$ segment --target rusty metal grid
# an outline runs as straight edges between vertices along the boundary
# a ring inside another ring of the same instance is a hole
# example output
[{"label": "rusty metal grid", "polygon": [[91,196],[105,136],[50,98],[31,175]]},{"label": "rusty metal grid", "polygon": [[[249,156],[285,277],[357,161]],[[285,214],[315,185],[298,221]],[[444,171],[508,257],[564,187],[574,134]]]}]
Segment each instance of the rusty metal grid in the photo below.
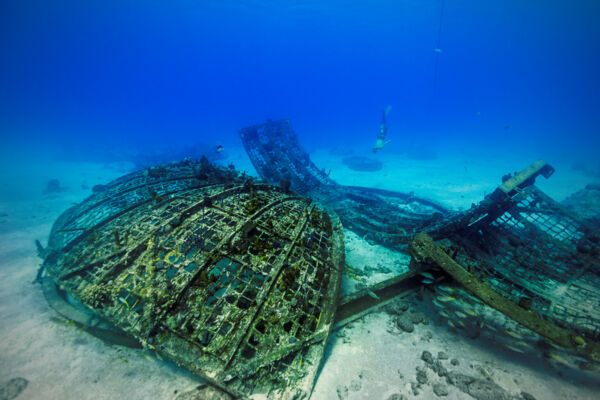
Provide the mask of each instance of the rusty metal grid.
[{"label": "rusty metal grid", "polygon": [[[315,204],[285,193],[279,188],[254,183],[225,169],[207,170],[200,174],[195,165],[179,164],[159,170],[162,181],[143,173],[131,174],[132,182],[119,178],[124,190],[119,191],[115,186],[65,213],[55,225],[50,242],[62,246],[53,248],[45,263],[47,272],[62,288],[120,328],[200,375],[241,394],[276,392],[284,399],[291,391],[302,397],[311,388],[332,321],[340,285],[343,262],[343,242],[341,225]],[[149,185],[142,185],[143,178],[149,179]]]},{"label": "rusty metal grid", "polygon": [[498,292],[519,304],[530,303],[526,305],[551,322],[595,340],[600,339],[600,262],[597,243],[593,232],[574,217],[570,215],[559,205],[534,186],[528,186],[521,194],[521,199],[489,224],[468,236],[457,240],[466,250],[466,254],[457,255],[462,264],[473,269]]}]

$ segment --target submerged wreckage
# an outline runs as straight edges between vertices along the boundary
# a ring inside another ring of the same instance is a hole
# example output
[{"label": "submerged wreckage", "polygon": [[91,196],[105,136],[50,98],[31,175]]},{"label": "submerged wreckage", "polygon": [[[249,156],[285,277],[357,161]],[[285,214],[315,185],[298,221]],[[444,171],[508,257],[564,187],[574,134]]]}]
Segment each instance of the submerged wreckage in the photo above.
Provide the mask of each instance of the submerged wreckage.
[{"label": "submerged wreckage", "polygon": [[[255,182],[231,169],[216,167],[203,160],[198,163],[189,161],[146,169],[122,177],[63,214],[53,227],[45,254],[43,283],[46,295],[58,311],[77,320],[78,315],[56,296],[69,296],[91,309],[102,322],[79,320],[98,333],[132,337],[144,346],[177,362],[236,398],[261,393],[273,398],[301,398],[310,393],[333,320],[343,269],[343,232],[339,219],[314,203],[274,186]],[[111,332],[106,323],[120,329]]]},{"label": "submerged wreckage", "polygon": [[[39,278],[48,301],[57,311],[97,335],[116,343],[142,346],[170,358],[234,398],[304,399],[310,396],[331,329],[376,308],[380,304],[418,286],[417,273],[426,270],[450,277],[474,296],[537,333],[589,359],[600,362],[600,255],[598,233],[565,210],[533,185],[538,174],[549,178],[554,169],[541,161],[507,179],[497,190],[466,212],[452,213],[431,201],[396,192],[340,185],[315,166],[301,147],[288,121],[275,121],[242,129],[239,136],[264,183],[229,169],[191,160],[144,169],[113,181],[81,203],[66,211],[55,223],[46,248],[38,247],[44,260]],[[343,226],[384,246],[412,255],[411,271],[339,298],[344,264]]]},{"label": "submerged wreckage", "polygon": [[[451,213],[426,200],[389,191],[340,185],[316,167],[302,148],[288,120],[281,120],[244,128],[238,132],[256,170],[269,183],[289,181],[292,189],[319,202],[337,213],[345,227],[393,249],[411,253],[413,270],[428,268],[443,270],[472,294],[537,333],[592,360],[600,362],[600,236],[596,227],[589,226],[533,185],[539,175],[549,178],[555,170],[543,161],[536,162],[521,172],[503,178],[504,182],[481,202],[465,212]],[[377,285],[380,291],[397,284],[396,278]]]}]

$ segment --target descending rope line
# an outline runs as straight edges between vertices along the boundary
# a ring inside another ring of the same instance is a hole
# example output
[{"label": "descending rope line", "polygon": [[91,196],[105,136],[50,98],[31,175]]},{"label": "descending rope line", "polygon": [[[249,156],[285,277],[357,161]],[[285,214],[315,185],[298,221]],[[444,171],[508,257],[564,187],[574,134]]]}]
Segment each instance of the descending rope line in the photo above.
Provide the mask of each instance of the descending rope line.
[{"label": "descending rope line", "polygon": [[444,0],[441,0],[441,5],[439,22],[437,40],[436,47],[435,51],[436,51],[435,59],[434,76],[433,85],[431,105],[432,104],[436,94],[437,80],[439,64],[440,53],[441,49],[441,37],[443,21],[444,7]]}]

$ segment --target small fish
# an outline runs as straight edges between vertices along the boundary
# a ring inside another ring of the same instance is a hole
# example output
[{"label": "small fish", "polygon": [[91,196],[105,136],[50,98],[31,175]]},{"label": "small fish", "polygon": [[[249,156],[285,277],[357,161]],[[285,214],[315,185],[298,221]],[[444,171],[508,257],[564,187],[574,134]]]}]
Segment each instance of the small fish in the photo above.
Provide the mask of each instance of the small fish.
[{"label": "small fish", "polygon": [[216,152],[219,153],[223,151],[223,147],[222,145],[218,145],[216,148]]},{"label": "small fish", "polygon": [[421,276],[423,276],[428,279],[434,280],[435,278],[428,272],[421,272]]},{"label": "small fish", "polygon": [[434,283],[434,281],[430,279],[423,279],[422,282],[423,284],[427,284],[428,285]]},{"label": "small fish", "polygon": [[554,343],[550,340],[545,340],[545,343],[554,348],[558,350],[562,350],[562,347]]},{"label": "small fish", "polygon": [[456,290],[452,287],[445,285],[442,285],[438,286],[438,289],[444,292],[449,294],[453,294],[455,291]]},{"label": "small fish", "polygon": [[473,310],[469,308],[463,308],[464,311],[468,314],[472,316],[478,316],[478,313]]},{"label": "small fish", "polygon": [[451,296],[437,296],[437,300],[441,301],[442,302],[448,302],[455,301],[456,299],[455,297]]},{"label": "small fish", "polygon": [[563,364],[567,364],[569,363],[567,359],[564,357],[558,354],[554,353],[548,353],[548,358],[561,363]]},{"label": "small fish", "polygon": [[467,315],[464,313],[460,311],[456,311],[455,314],[460,318],[467,318]]},{"label": "small fish", "polygon": [[435,305],[440,308],[444,308],[445,306],[438,301],[437,299],[433,299],[433,301],[434,305]]},{"label": "small fish", "polygon": [[508,349],[512,351],[520,353],[524,353],[524,349],[521,348],[510,344],[504,343],[502,343],[503,346]]},{"label": "small fish", "polygon": [[443,316],[447,318],[451,318],[451,317],[450,313],[446,310],[443,310],[439,313]]},{"label": "small fish", "polygon": [[447,321],[448,325],[449,325],[454,328],[457,329],[458,329],[454,323],[453,324],[452,320],[448,319]]},{"label": "small fish", "polygon": [[517,345],[523,347],[530,348],[532,347],[532,343],[526,342],[523,340],[517,340],[516,342],[515,340],[515,345]]},{"label": "small fish", "polygon": [[321,314],[322,316],[322,310],[319,314],[319,315],[316,320],[316,328],[318,328],[320,324]]},{"label": "small fish", "polygon": [[379,296],[378,296],[372,291],[367,289],[367,294],[371,297],[377,300],[380,300]]},{"label": "small fish", "polygon": [[442,49],[438,48],[435,48],[434,51],[435,52],[439,54],[441,54],[443,52]]},{"label": "small fish", "polygon": [[503,331],[510,336],[511,336],[517,339],[523,339],[523,336],[520,334],[516,332],[509,329]]},{"label": "small fish", "polygon": [[580,336],[575,336],[573,339],[573,340],[577,345],[582,346],[586,344],[585,340]]},{"label": "small fish", "polygon": [[465,323],[460,320],[454,320],[456,321],[454,322],[463,328],[467,327],[463,324]]}]

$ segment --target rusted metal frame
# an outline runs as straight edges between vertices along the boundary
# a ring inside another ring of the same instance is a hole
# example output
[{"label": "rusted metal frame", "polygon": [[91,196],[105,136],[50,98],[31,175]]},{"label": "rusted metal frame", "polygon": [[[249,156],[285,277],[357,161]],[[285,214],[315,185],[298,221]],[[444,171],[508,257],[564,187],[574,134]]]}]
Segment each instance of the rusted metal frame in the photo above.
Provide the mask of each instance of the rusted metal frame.
[{"label": "rusted metal frame", "polygon": [[[109,324],[100,316],[90,309],[82,309],[71,304],[61,295],[57,286],[53,279],[49,277],[43,277],[40,281],[43,293],[46,300],[50,307],[63,317],[74,322],[76,326],[109,343],[135,348],[143,348],[135,338]],[[90,323],[93,320],[98,322],[94,324]]]},{"label": "rusted metal frame", "polygon": [[384,189],[348,185],[343,187],[348,189],[364,191],[370,194],[372,194],[401,199],[407,201],[411,200],[422,204],[434,208],[442,213],[447,213],[448,211],[445,207],[439,204],[434,201],[422,198],[409,194],[401,192],[397,192]]},{"label": "rusted metal frame", "polygon": [[[213,200],[218,198],[221,196],[227,196],[227,195],[243,189],[243,186],[238,186],[211,196],[206,196],[200,201],[168,219],[162,224],[154,229],[149,235],[153,236],[165,226],[169,224],[174,218],[181,218],[185,219],[194,214],[197,209],[201,206],[203,202],[207,197]],[[146,245],[145,240],[143,240],[125,253],[126,263],[122,271],[130,267],[134,262],[145,254],[147,248],[140,251],[138,251]],[[98,279],[98,283],[106,280],[107,276],[111,276],[114,274],[114,270],[108,270]],[[182,294],[192,281],[196,274],[188,283],[177,296],[177,301],[179,300]],[[167,307],[161,316],[157,321],[161,323],[165,314],[171,307]],[[160,324],[157,322],[151,328],[148,332],[152,332]],[[133,258],[129,258],[129,254],[136,253],[137,251],[137,257]],[[180,197],[174,197],[168,200],[171,201]],[[197,273],[201,272],[203,265]],[[137,206],[142,205],[139,202]],[[139,320],[135,323],[139,323]]]},{"label": "rusted metal frame", "polygon": [[[156,318],[156,322],[150,332],[154,331],[158,326],[163,325],[164,318],[173,307],[178,304],[181,299],[187,292],[190,286],[202,271],[206,269],[213,260],[213,256],[223,253],[222,249],[231,242],[235,235],[241,231],[248,222],[250,222],[273,207],[283,202],[302,199],[298,197],[290,197],[285,199],[279,200],[268,204],[244,220],[238,223],[234,229],[216,245],[214,249],[208,253],[203,264],[198,269],[196,272],[178,294],[175,300],[169,306],[164,309],[161,315]],[[227,192],[236,191],[244,187],[237,187],[227,191]],[[219,195],[223,194],[225,192],[221,192]]]},{"label": "rusted metal frame", "polygon": [[[542,197],[543,201],[544,201],[555,207],[555,210],[547,210],[554,213],[559,212],[566,214],[567,217],[572,219],[573,223],[578,225],[584,229],[586,229],[586,224],[578,219],[577,217],[566,212],[566,210],[536,187],[532,185],[526,189],[527,191],[527,195],[537,196]],[[565,244],[565,242],[556,238],[549,233],[536,227],[533,223],[526,218],[522,216],[519,212],[515,213],[511,212],[511,216],[524,225],[532,230],[541,231],[541,233],[545,238],[546,241],[553,243],[557,247],[569,250],[567,247],[571,247],[576,244],[568,239],[569,246]],[[567,290],[573,285],[575,281],[581,277],[592,265],[600,265],[600,260],[586,255],[582,255],[585,262],[584,267],[573,272],[575,272],[566,283]],[[551,313],[555,304],[554,300],[550,300],[549,312]],[[541,297],[545,297],[541,293],[537,293],[531,289],[527,289]],[[530,212],[540,212],[534,209],[531,209]],[[592,228],[587,227],[588,233]]]},{"label": "rusted metal frame", "polygon": [[[547,203],[551,204],[557,211],[573,220],[577,224],[581,227],[580,231],[584,234],[584,238],[589,241],[588,235],[591,231],[597,233],[597,229],[593,227],[588,223],[583,220],[561,204],[555,201],[537,187],[533,186],[532,190],[535,194],[535,195],[540,197]],[[600,260],[596,261],[600,264]]]},{"label": "rusted metal frame", "polygon": [[[109,216],[95,225],[86,229],[83,233],[72,240],[67,244],[63,247],[62,251],[65,252],[69,251],[70,249],[82,240],[86,238],[91,232],[96,230],[101,227],[109,223],[113,220],[145,204],[151,203],[156,200],[150,198],[135,204],[125,209],[124,209],[117,213]],[[172,196],[162,202],[161,201],[161,205],[172,203],[170,202],[183,198],[179,196]],[[170,192],[169,195],[188,191],[193,190],[199,187],[189,187],[176,191]],[[207,196],[210,197],[216,197],[214,196]]]},{"label": "rusted metal frame", "polygon": [[[234,348],[229,359],[225,362],[224,371],[230,366],[234,358],[237,354],[242,343],[246,340],[257,317],[261,312],[264,305],[264,299],[272,292],[283,269],[283,266],[285,262],[289,257],[296,245],[298,239],[304,230],[309,219],[309,217],[315,207],[314,204],[308,204],[309,216],[304,215],[302,223],[297,226],[295,234],[285,254],[280,259],[273,275],[273,279],[267,289],[262,291],[262,297],[257,296],[257,307],[252,317],[247,325],[244,329],[244,333],[240,337]],[[279,200],[276,204],[282,203]]]},{"label": "rusted metal frame", "polygon": [[[105,196],[104,198],[93,204],[81,211],[77,215],[70,217],[72,218],[63,225],[66,226],[70,224],[82,215],[89,212],[94,209],[104,204],[109,201],[122,196],[130,192],[146,187],[152,187],[152,186],[173,181],[178,181],[184,179],[199,180],[193,176],[184,176],[182,177],[178,177],[166,179],[161,181],[157,181],[152,183],[146,183],[132,187],[109,196]],[[213,186],[218,186],[218,184],[210,184],[204,185],[190,186],[184,189],[178,191],[168,192],[171,193],[177,193],[183,190],[203,188],[207,188]]]},{"label": "rusted metal frame", "polygon": [[[479,207],[472,211],[466,213],[465,217],[460,217],[459,225],[466,223],[465,229],[476,231],[480,226],[488,224],[495,220],[523,199],[526,194],[525,189],[529,186],[533,185],[537,176],[542,175],[548,178],[555,170],[548,164],[542,160],[538,160],[520,172],[503,183],[481,202]],[[466,221],[474,217],[478,217],[474,220]]]},{"label": "rusted metal frame", "polygon": [[[273,207],[284,202],[303,200],[301,197],[289,197],[268,204],[246,219],[238,224],[234,230],[225,238],[210,252],[206,262],[200,268],[178,295],[176,300],[172,303],[171,307],[166,308],[162,314],[157,320],[150,332],[154,330],[159,326],[164,326],[163,322],[164,318],[168,311],[180,301],[182,295],[186,293],[190,285],[196,278],[200,272],[206,268],[211,259],[213,254],[224,254],[222,248],[231,241],[234,236],[250,221],[258,217]],[[227,376],[226,372],[227,367],[226,364],[221,364],[223,369],[219,374],[218,370],[214,376],[211,376],[198,369],[194,369],[194,373],[204,379],[212,385],[222,390],[231,396],[236,399],[247,399],[245,395],[221,383]],[[232,357],[236,355],[238,351],[239,345],[247,335],[246,335],[254,320],[252,319],[245,330],[246,334],[240,335],[241,339],[235,349],[232,353]],[[183,341],[197,347],[196,343],[191,341],[168,329],[171,334],[177,336]],[[236,189],[243,188],[238,186]],[[277,281],[274,278],[273,282]],[[264,303],[263,301],[260,306]]]},{"label": "rusted metal frame", "polygon": [[234,374],[233,380],[234,378],[243,379],[252,375],[257,369],[265,365],[279,360],[285,356],[310,345],[318,343],[323,340],[326,339],[329,334],[329,329],[323,329],[325,330],[320,330],[314,333],[303,340],[284,346],[279,346],[275,349],[270,351],[268,357],[255,358],[254,361],[246,362],[244,366],[247,366],[248,373],[244,373],[241,368],[236,368],[227,370],[227,374]]},{"label": "rusted metal frame", "polygon": [[[192,214],[189,210],[193,210],[207,198],[205,196],[202,200],[182,211],[177,215],[175,215],[153,230],[149,235],[153,236],[161,229],[170,223],[174,218],[186,218]],[[142,250],[135,259],[129,259],[128,255],[134,253],[144,246],[146,242],[143,239],[142,241],[125,252],[126,256],[125,255],[126,260],[130,262],[125,269],[130,266],[140,257],[144,254],[145,250]],[[222,195],[226,195],[233,191],[239,190],[243,186],[238,186],[223,192],[218,193],[212,196],[206,196],[214,200]],[[104,225],[115,218],[107,218],[87,231],[86,234],[89,234],[100,226]],[[79,272],[90,268],[90,264],[80,268],[80,269],[68,272],[71,276]],[[182,198],[176,195],[175,197],[169,198],[167,203],[163,203],[163,205]],[[149,201],[145,201],[127,209],[129,211],[148,202]],[[107,274],[115,271],[108,271],[97,281],[102,282]],[[123,213],[118,213],[118,216],[125,214]],[[68,250],[63,249],[62,252],[67,252]],[[77,238],[72,241],[69,244],[73,243]],[[65,279],[63,276],[59,279]],[[106,259],[111,257],[105,257]],[[98,263],[94,263],[95,266]]]},{"label": "rusted metal frame", "polygon": [[533,184],[537,176],[542,175],[546,178],[548,178],[555,172],[554,168],[542,160],[538,160],[514,176],[510,178],[501,184],[498,189],[512,198],[518,190]]},{"label": "rusted metal frame", "polygon": [[87,271],[91,269],[102,265],[106,262],[120,254],[124,254],[127,252],[123,251],[122,252],[114,253],[95,262],[87,264],[79,269],[69,271],[69,272],[63,275],[55,277],[58,281],[62,281],[67,280],[79,274]]},{"label": "rusted metal frame", "polygon": [[[333,329],[336,330],[362,317],[367,314],[378,311],[382,307],[388,304],[398,298],[407,296],[417,291],[422,287],[421,278],[417,272],[410,271],[400,275],[389,279],[369,287],[347,296],[341,299],[336,314]],[[373,294],[378,298],[374,298]]]},{"label": "rusted metal frame", "polygon": [[531,330],[549,339],[560,346],[573,350],[584,357],[594,361],[600,361],[600,344],[576,335],[565,329],[543,319],[538,313],[521,307],[516,303],[503,296],[492,289],[489,284],[480,280],[455,261],[425,233],[421,233],[414,239],[409,248],[413,261],[418,264],[433,265],[441,268],[465,288],[468,292],[482,300],[486,304],[497,310]]}]

